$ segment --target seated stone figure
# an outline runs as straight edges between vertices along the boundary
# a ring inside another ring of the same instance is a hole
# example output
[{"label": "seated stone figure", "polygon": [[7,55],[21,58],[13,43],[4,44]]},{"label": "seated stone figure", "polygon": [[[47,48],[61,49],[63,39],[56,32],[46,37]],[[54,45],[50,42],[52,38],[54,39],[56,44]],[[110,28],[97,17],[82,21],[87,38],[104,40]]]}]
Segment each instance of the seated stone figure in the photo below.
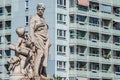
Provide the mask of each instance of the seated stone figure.
[{"label": "seated stone figure", "polygon": [[[17,44],[10,44],[10,49],[14,51],[15,51],[15,56],[10,58],[8,62],[10,66],[9,65],[9,70],[12,70],[14,72],[15,70],[15,73],[22,74],[28,77],[28,78],[32,78],[33,76],[33,62],[34,54],[31,48],[33,45],[33,44],[29,42],[29,44],[26,42],[25,37],[25,29],[22,27],[20,27],[16,29],[16,33],[18,34],[18,39],[16,43]],[[17,73],[16,71],[15,67],[16,69],[17,67]]]}]

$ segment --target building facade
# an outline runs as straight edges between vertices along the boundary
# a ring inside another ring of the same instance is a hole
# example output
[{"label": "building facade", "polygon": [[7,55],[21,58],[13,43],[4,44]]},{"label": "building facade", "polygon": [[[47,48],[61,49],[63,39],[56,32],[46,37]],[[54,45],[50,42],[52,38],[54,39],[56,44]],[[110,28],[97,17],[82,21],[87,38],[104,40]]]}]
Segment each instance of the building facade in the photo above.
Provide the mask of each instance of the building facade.
[{"label": "building facade", "polygon": [[10,56],[11,55],[10,52],[8,45],[11,43],[11,0],[0,0],[0,79],[4,80],[8,80],[9,78],[10,71],[9,73],[7,69],[8,68],[7,61],[7,60]]},{"label": "building facade", "polygon": [[[42,0],[41,1],[46,4],[47,10],[45,14],[46,20],[48,21],[50,32],[50,36],[52,44],[52,45],[49,56],[49,61],[51,61],[51,63],[49,63],[50,67],[48,70],[50,72],[51,76],[55,74],[56,77],[61,77],[61,80],[119,80],[120,78],[120,61],[119,57],[120,51],[120,4],[119,0],[44,0],[46,1]],[[56,67],[51,67],[54,66]]]},{"label": "building facade", "polygon": [[69,21],[70,19],[69,26],[70,37],[69,42],[70,49],[69,60],[69,80],[77,80],[75,79],[82,80],[119,80],[120,78],[120,74],[119,76],[120,70],[120,61],[119,57],[120,51],[120,27],[120,2],[117,0],[69,0]]},{"label": "building facade", "polygon": [[[49,53],[48,66],[47,71],[48,75],[52,78],[58,77],[62,78],[59,80],[120,80],[120,1],[118,0],[12,0],[11,4],[13,8],[7,6],[10,6],[9,3],[10,0],[0,0],[0,33],[1,46],[0,53],[0,67],[2,70],[0,69],[0,78],[7,78],[6,74],[9,74],[5,68],[6,61],[8,57],[6,57],[6,55],[10,56],[10,51],[8,48],[8,44],[11,42],[15,42],[18,36],[15,33],[16,28],[19,27],[24,26],[26,29],[26,33],[28,33],[29,29],[29,22],[30,16],[34,15],[36,12],[36,6],[39,2],[43,2],[46,6],[46,8],[44,16],[49,26],[49,30],[48,30],[50,41],[52,45],[50,48]],[[11,51],[11,55],[14,55],[14,52]],[[11,16],[11,12],[10,8],[12,9],[12,17]],[[12,22],[11,21],[12,18]]]}]

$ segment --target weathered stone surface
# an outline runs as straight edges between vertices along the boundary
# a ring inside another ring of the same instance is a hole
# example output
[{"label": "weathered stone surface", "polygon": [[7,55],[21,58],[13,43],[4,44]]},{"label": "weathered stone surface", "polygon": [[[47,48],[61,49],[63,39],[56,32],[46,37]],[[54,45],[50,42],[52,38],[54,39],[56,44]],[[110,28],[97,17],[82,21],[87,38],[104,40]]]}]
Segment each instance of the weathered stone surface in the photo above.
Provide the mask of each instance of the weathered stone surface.
[{"label": "weathered stone surface", "polygon": [[10,49],[14,51],[15,51],[15,56],[11,57],[8,61],[9,66],[9,70],[11,70],[13,74],[12,73],[11,80],[48,80],[46,70],[47,65],[48,53],[50,45],[50,44],[47,31],[48,30],[48,26],[44,18],[43,19],[43,15],[45,8],[45,7],[43,3],[39,3],[37,6],[37,13],[31,17],[30,22],[30,34],[26,35],[27,37],[26,39],[25,34],[25,29],[24,27],[20,27],[16,29],[16,32],[18,36],[18,39],[16,43],[12,44],[10,44]]}]

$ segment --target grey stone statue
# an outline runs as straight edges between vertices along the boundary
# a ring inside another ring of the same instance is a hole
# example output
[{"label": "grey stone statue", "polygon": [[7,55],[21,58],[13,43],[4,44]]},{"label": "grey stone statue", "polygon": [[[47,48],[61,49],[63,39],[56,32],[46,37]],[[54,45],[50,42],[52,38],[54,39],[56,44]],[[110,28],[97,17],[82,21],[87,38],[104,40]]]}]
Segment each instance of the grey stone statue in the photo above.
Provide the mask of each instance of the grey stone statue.
[{"label": "grey stone statue", "polygon": [[13,75],[11,76],[13,80],[48,80],[46,69],[47,65],[48,53],[50,45],[50,44],[47,31],[48,29],[48,25],[46,23],[44,17],[43,19],[43,15],[45,8],[45,7],[43,3],[39,3],[37,6],[37,13],[31,17],[30,22],[30,31],[28,36],[27,34],[28,38],[29,39],[25,39],[25,29],[22,27],[20,27],[16,29],[16,33],[17,33],[19,38],[18,39],[16,43],[17,44],[10,44],[10,49],[14,51],[15,51],[15,56],[11,57],[8,61],[9,66],[9,70],[12,70],[13,74],[12,72]]}]

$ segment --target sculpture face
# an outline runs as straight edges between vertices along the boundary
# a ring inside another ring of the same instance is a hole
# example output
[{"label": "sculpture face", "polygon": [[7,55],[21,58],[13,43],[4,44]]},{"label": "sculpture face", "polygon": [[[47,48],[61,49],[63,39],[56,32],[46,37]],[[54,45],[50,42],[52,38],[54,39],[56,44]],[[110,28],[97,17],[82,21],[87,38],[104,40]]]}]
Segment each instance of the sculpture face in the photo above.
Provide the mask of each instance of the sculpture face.
[{"label": "sculpture face", "polygon": [[40,16],[43,16],[44,10],[44,8],[43,7],[39,7],[37,10],[37,14]]}]

